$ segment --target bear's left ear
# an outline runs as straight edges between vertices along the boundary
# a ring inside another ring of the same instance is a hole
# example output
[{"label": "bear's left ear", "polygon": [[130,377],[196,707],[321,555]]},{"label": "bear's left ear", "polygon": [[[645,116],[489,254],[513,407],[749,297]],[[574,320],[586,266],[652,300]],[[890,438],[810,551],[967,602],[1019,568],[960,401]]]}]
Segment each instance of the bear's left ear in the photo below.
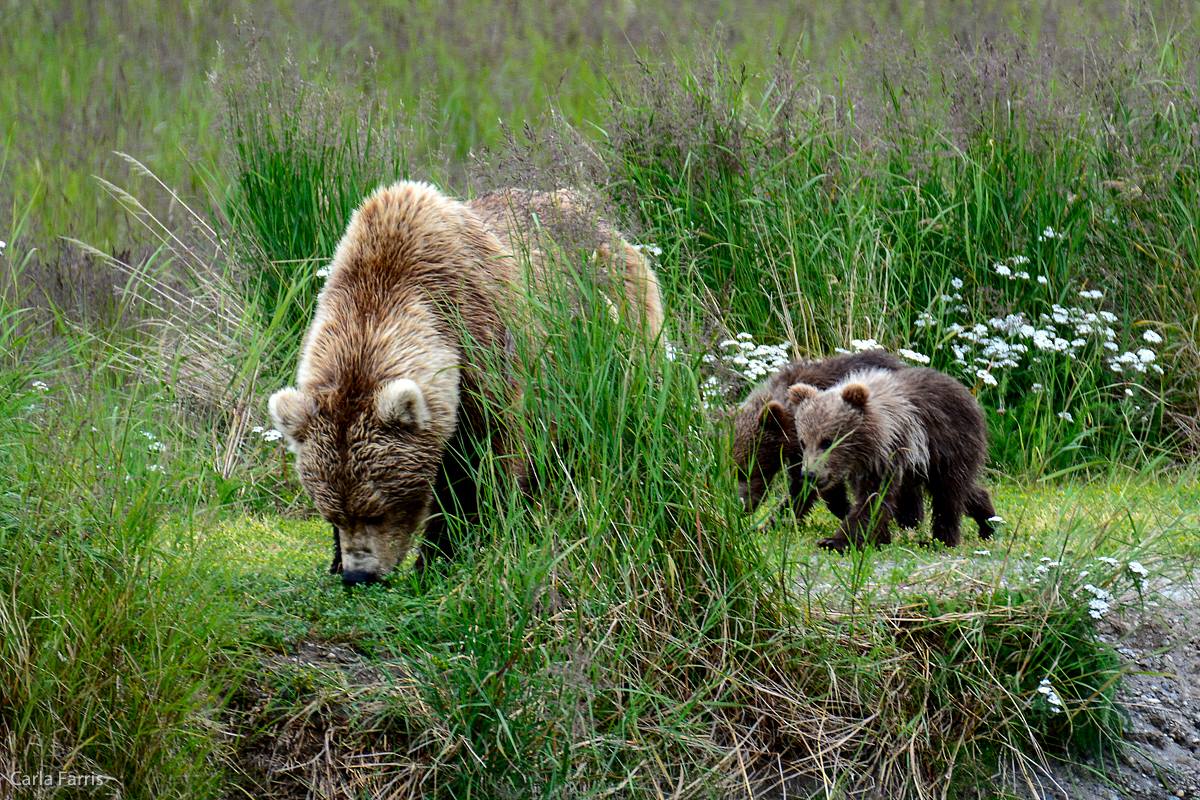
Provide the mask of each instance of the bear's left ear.
[{"label": "bear's left ear", "polygon": [[860,410],[864,407],[869,396],[869,392],[866,386],[858,383],[851,383],[844,387],[842,391],[842,397],[845,402]]},{"label": "bear's left ear", "polygon": [[788,394],[789,400],[794,404],[799,404],[815,397],[820,392],[817,388],[811,385],[804,383],[797,383],[789,387]]},{"label": "bear's left ear", "polygon": [[376,415],[380,423],[387,425],[402,425],[422,428],[430,422],[431,415],[420,386],[411,379],[403,378],[390,381],[378,389],[375,398]]}]

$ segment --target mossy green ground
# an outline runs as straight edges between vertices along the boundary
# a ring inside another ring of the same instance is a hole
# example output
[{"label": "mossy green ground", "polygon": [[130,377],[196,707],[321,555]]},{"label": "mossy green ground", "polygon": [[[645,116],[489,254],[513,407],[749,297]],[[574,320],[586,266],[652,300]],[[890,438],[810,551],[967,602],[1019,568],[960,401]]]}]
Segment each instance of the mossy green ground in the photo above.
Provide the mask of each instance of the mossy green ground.
[{"label": "mossy green ground", "polygon": [[[1141,561],[1151,572],[1174,581],[1187,579],[1200,552],[1200,486],[1190,475],[1134,476],[1027,483],[1006,480],[990,484],[996,508],[1005,521],[1004,529],[989,541],[980,541],[972,522],[964,520],[964,542],[956,549],[918,545],[928,541],[928,522],[918,533],[898,532],[893,546],[867,551],[876,588],[915,592],[922,581],[954,574],[986,585],[1007,574],[1014,585],[1032,576],[1041,558],[1078,564],[1115,553]],[[258,516],[244,516],[219,523],[197,535],[197,557],[222,578],[230,599],[242,607],[251,641],[267,646],[294,645],[297,641],[366,642],[401,624],[408,605],[420,592],[403,567],[390,588],[347,591],[327,570],[332,547],[329,526],[321,520],[289,520]],[[807,580],[827,581],[831,574],[852,567],[861,556],[838,556],[817,551],[814,541],[833,532],[837,521],[822,507],[797,527],[789,515],[766,525],[762,537],[789,540],[788,558],[806,563]]]}]

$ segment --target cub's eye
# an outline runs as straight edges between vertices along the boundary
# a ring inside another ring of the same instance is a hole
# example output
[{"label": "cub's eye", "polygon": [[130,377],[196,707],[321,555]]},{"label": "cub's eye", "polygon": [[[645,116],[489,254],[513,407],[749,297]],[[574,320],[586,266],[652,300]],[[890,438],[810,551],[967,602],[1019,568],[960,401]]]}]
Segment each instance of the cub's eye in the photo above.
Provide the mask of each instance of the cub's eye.
[{"label": "cub's eye", "polygon": [[832,440],[828,438],[822,439],[819,445],[819,449],[824,450],[829,449],[832,445]]}]

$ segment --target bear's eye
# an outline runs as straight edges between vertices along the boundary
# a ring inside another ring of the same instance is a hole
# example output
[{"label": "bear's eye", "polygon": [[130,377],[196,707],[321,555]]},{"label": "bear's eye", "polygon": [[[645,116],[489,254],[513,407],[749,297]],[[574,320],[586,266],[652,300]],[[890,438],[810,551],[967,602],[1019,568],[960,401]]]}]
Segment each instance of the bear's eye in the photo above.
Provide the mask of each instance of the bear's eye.
[{"label": "bear's eye", "polygon": [[819,447],[820,450],[825,450],[829,449],[832,445],[832,439],[826,438],[821,440]]}]

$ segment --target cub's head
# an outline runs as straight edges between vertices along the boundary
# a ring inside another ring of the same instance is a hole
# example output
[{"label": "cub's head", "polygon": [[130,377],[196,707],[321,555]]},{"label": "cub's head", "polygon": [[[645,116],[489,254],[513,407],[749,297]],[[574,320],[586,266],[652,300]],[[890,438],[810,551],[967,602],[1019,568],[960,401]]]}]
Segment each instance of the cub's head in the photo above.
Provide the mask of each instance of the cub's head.
[{"label": "cub's head", "polygon": [[328,395],[314,396],[290,387],[273,394],[269,404],[271,420],[295,452],[300,480],[321,515],[335,527],[340,545],[343,582],[349,584],[377,582],[402,560],[427,517],[435,510],[433,487],[448,437],[446,426],[435,422],[421,387],[411,379],[395,379],[357,397],[336,399]]},{"label": "cub's head", "polygon": [[758,507],[769,486],[770,482],[783,466],[785,453],[794,448],[794,424],[791,411],[777,401],[752,395],[740,409],[734,421],[733,455],[738,481],[739,497],[746,511],[752,511]]},{"label": "cub's head", "polygon": [[789,387],[788,398],[794,405],[795,434],[802,454],[806,474],[821,491],[841,482],[870,462],[870,437],[865,432],[869,389],[861,383],[851,382],[823,391],[802,382]]}]

